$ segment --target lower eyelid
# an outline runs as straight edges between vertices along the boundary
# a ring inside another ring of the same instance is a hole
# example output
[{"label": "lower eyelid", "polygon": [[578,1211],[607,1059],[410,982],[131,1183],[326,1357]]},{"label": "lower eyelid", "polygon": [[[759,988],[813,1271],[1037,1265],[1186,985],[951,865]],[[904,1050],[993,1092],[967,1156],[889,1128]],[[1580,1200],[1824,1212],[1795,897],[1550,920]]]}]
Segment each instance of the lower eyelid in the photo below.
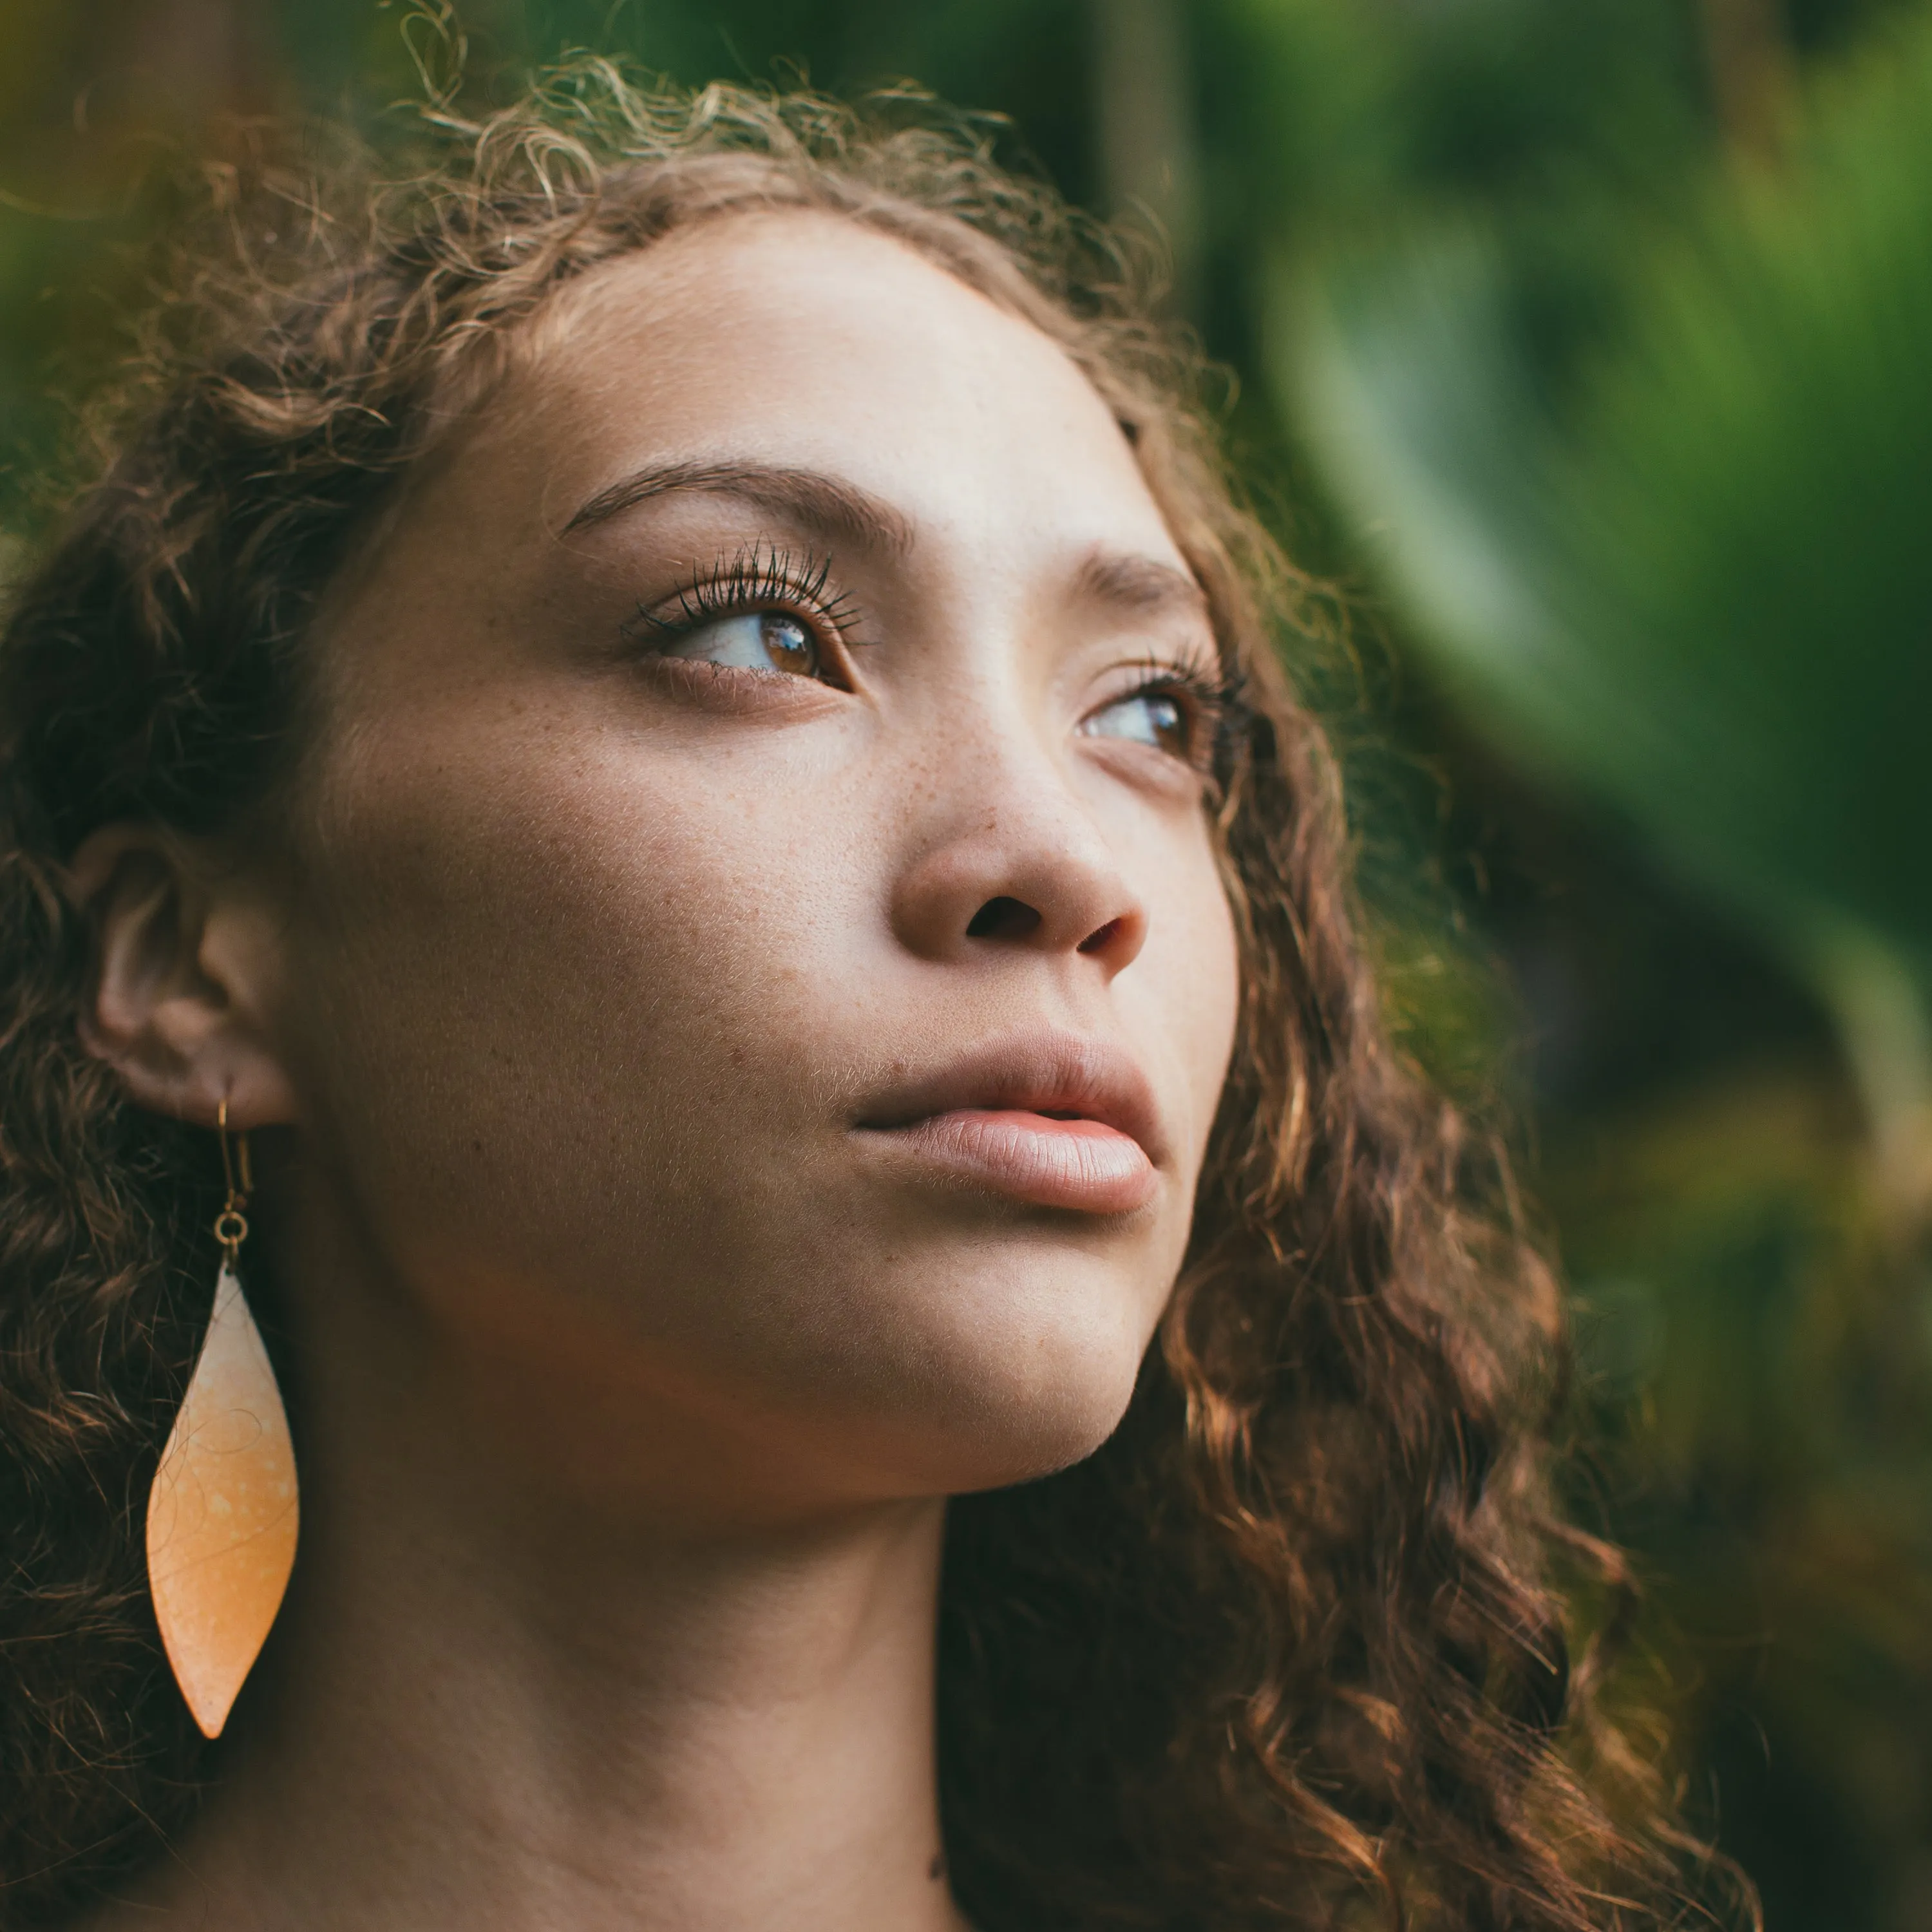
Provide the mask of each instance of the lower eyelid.
[{"label": "lower eyelid", "polygon": [[629,653],[631,674],[651,680],[668,694],[680,694],[692,701],[728,710],[735,708],[802,716],[809,710],[844,695],[844,687],[828,680],[777,669],[756,669],[740,665],[720,664],[705,658],[679,656],[653,649]]},{"label": "lower eyelid", "polygon": [[763,670],[736,665],[719,664],[706,659],[679,657],[662,652],[648,652],[638,660],[639,668],[650,676],[666,681],[696,696],[737,695],[748,699],[778,698],[790,688],[832,688],[817,680],[776,670]]}]

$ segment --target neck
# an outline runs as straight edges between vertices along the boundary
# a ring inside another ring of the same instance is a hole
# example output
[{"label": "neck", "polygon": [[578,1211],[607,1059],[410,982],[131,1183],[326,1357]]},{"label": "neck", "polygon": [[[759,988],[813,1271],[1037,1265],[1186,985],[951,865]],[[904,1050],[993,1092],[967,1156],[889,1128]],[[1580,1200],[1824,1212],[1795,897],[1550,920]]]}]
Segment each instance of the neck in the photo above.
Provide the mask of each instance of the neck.
[{"label": "neck", "polygon": [[857,1505],[699,1533],[687,1521],[574,1503],[518,1447],[478,1439],[476,1405],[415,1376],[410,1400],[371,1395],[366,1372],[350,1407],[304,1381],[302,1557],[274,1637],[237,1709],[218,1786],[195,1826],[131,1910],[129,1922],[242,1927],[475,1928],[745,1932],[782,1924],[791,1932],[962,1932],[940,1858],[932,1720],[934,1624],[944,1504],[932,1500]]}]

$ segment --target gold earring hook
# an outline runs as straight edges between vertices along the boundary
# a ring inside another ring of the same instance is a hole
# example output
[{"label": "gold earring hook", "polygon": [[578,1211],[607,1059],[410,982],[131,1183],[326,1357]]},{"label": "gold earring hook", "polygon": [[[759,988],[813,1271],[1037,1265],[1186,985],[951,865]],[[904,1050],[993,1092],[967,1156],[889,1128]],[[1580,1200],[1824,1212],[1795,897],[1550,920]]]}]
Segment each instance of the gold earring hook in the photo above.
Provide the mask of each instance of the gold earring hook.
[{"label": "gold earring hook", "polygon": [[[213,1226],[217,1240],[227,1250],[228,1264],[232,1267],[238,1257],[240,1246],[248,1234],[248,1224],[243,1211],[253,1184],[248,1136],[244,1131],[237,1135],[236,1156],[232,1160],[227,1129],[227,1101],[224,1096],[218,1105],[218,1132],[226,1192],[225,1203]],[[238,1164],[242,1186],[237,1190],[236,1169]]]}]

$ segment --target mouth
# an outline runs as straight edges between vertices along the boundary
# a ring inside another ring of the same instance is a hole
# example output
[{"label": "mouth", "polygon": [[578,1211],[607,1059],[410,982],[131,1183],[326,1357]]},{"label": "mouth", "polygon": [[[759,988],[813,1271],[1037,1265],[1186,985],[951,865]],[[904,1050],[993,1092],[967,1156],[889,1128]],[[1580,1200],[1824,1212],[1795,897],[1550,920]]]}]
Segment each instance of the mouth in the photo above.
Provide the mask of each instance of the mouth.
[{"label": "mouth", "polygon": [[940,1178],[992,1190],[1026,1204],[1106,1216],[1129,1214],[1146,1205],[1157,1191],[1162,1147],[1157,1108],[1145,1077],[1121,1050],[1073,1034],[1054,1032],[1007,1040],[892,1088],[865,1109],[854,1128],[880,1150]]}]

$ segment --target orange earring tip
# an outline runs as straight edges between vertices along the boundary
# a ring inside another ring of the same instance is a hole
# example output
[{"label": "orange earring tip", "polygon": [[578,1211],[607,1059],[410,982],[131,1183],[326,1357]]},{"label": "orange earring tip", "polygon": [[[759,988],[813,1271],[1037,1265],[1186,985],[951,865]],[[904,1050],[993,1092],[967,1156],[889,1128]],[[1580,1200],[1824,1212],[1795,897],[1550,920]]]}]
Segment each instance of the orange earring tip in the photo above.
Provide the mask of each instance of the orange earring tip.
[{"label": "orange earring tip", "polygon": [[204,1735],[218,1736],[274,1622],[293,1565],[298,1529],[297,1486],[292,1448],[282,1400],[262,1342],[232,1267],[223,1263],[206,1339],[154,1480],[148,1511],[147,1550],[152,1593],[164,1645],[185,1700]]}]

